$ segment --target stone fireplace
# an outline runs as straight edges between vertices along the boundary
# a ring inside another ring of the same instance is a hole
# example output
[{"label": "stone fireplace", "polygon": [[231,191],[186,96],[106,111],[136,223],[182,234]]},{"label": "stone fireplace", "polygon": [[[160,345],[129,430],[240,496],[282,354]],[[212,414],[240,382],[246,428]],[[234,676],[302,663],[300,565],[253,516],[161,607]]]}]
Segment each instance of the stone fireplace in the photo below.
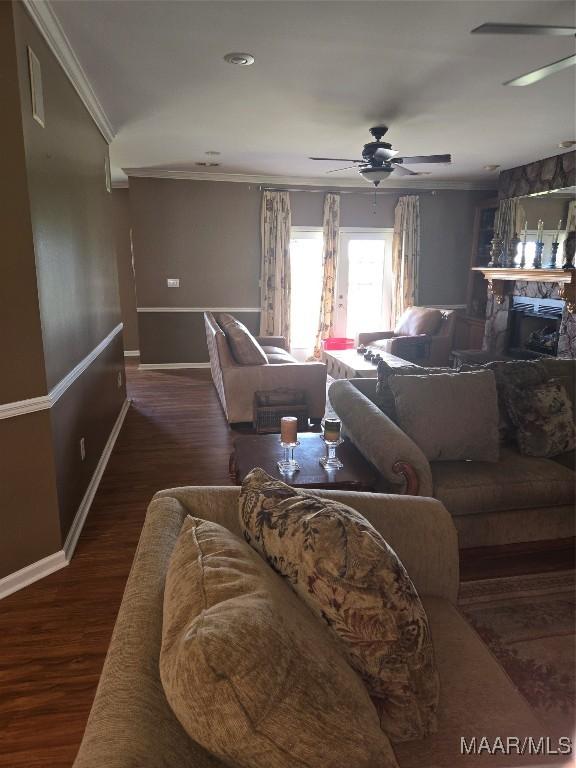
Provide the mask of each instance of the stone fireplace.
[{"label": "stone fireplace", "polygon": [[[490,354],[514,358],[523,357],[527,359],[547,355],[576,359],[576,317],[568,309],[567,304],[562,295],[563,291],[563,283],[543,281],[534,282],[518,280],[509,282],[509,292],[489,292],[486,310],[486,322],[483,349]],[[541,339],[549,342],[537,348],[537,332],[551,329],[549,334],[541,333]],[[552,332],[556,333],[555,338],[551,340]]]}]

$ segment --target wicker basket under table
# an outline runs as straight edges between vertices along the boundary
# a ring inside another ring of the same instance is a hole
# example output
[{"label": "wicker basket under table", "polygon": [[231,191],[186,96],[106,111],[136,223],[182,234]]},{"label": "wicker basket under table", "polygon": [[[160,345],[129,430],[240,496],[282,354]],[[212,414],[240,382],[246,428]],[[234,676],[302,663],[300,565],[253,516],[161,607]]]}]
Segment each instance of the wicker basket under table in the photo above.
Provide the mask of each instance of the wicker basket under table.
[{"label": "wicker basket under table", "polygon": [[281,418],[285,416],[292,416],[298,418],[298,431],[305,431],[309,429],[307,400],[304,392],[296,389],[281,388],[276,390],[266,391],[258,391],[254,394],[253,417],[253,426],[257,433],[280,433]]}]

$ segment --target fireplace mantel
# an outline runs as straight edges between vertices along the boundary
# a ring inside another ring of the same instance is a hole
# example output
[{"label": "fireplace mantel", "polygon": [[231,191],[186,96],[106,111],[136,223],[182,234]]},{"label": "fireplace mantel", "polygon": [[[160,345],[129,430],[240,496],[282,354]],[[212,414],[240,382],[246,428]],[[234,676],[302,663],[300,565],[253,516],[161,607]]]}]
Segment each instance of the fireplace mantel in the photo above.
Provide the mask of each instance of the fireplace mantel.
[{"label": "fireplace mantel", "polygon": [[547,282],[560,284],[560,296],[566,303],[568,311],[573,314],[576,310],[576,269],[526,269],[510,267],[473,267],[473,271],[482,273],[488,282],[488,288],[498,304],[502,304],[507,296],[513,294],[515,281],[538,282]]}]

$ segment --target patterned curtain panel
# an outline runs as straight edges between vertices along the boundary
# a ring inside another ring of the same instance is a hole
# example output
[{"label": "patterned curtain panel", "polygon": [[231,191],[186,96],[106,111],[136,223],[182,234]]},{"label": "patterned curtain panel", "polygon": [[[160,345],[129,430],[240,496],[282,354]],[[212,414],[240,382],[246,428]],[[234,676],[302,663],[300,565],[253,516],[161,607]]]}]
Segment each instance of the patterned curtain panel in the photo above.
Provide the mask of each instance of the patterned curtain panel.
[{"label": "patterned curtain panel", "polygon": [[567,219],[565,230],[568,232],[576,230],[576,201],[573,200],[569,203]]},{"label": "patterned curtain panel", "polygon": [[500,201],[495,222],[495,235],[503,239],[503,254],[507,254],[510,241],[515,234],[520,236],[524,228],[526,217],[525,210],[522,205],[519,198],[508,198]]},{"label": "patterned curtain panel", "polygon": [[284,336],[290,345],[290,310],[291,290],[289,249],[290,245],[291,218],[289,192],[280,191],[264,191],[263,196],[261,214],[261,239],[262,251],[261,274],[261,305],[260,334],[264,336]]},{"label": "patterned curtain panel", "polygon": [[391,314],[393,327],[406,308],[414,305],[415,301],[416,281],[420,247],[420,227],[419,200],[418,196],[404,196],[399,198],[395,211],[395,217],[392,250],[392,271],[393,279],[392,302],[392,310]]},{"label": "patterned curtain panel", "polygon": [[332,193],[326,193],[324,201],[323,230],[323,277],[319,324],[314,347],[314,358],[321,358],[321,342],[331,335],[333,328],[337,265],[338,261],[339,243],[340,195]]}]

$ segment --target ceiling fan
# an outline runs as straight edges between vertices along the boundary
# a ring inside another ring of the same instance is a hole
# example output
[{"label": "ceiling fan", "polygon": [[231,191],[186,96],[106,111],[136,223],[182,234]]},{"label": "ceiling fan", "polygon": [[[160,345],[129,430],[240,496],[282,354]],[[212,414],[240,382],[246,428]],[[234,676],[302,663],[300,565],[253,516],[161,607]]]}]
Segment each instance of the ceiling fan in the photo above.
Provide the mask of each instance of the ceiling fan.
[{"label": "ceiling fan", "polygon": [[[576,36],[576,28],[559,26],[501,23],[485,23],[472,30],[470,34],[539,35],[562,36]],[[576,64],[576,54],[564,58],[503,83],[503,85],[516,86],[524,86],[536,83],[548,76]]]},{"label": "ceiling fan", "polygon": [[356,168],[363,177],[377,187],[381,181],[387,178],[392,174],[399,176],[414,176],[423,174],[407,168],[404,164],[438,163],[449,164],[451,160],[451,154],[436,155],[406,156],[399,157],[399,151],[392,149],[391,144],[382,141],[382,137],[387,133],[388,127],[383,125],[371,128],[370,132],[375,140],[364,145],[362,152],[362,159],[352,159],[317,157],[308,158],[314,160],[352,163],[353,165],[328,171],[329,173]]}]

